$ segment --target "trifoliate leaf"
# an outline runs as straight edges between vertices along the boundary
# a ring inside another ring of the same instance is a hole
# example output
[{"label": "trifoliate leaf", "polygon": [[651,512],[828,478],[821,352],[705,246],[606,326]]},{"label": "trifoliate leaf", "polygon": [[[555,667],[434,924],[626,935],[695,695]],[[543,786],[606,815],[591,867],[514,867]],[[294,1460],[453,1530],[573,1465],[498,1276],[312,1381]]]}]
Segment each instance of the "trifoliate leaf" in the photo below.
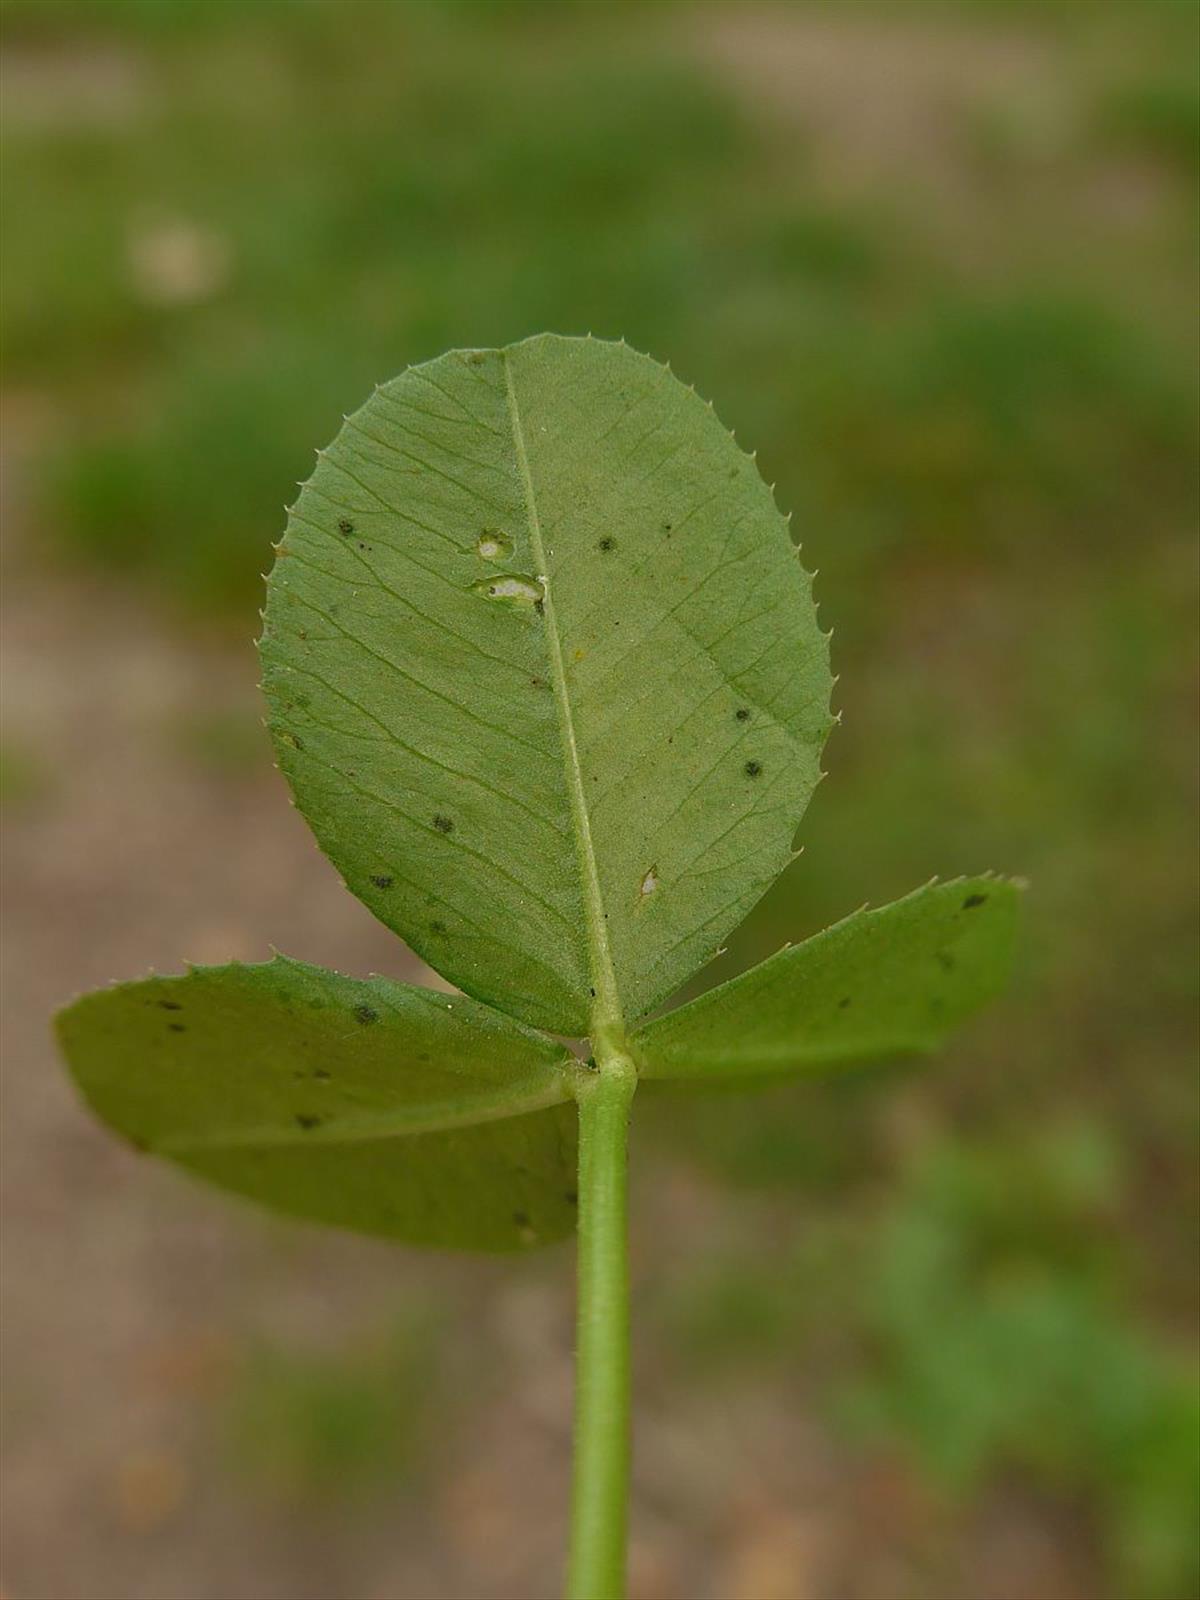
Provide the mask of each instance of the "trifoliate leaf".
[{"label": "trifoliate leaf", "polygon": [[270,582],[262,651],[275,748],[301,809],[353,892],[439,971],[467,992],[536,1025],[569,1035],[648,1012],[703,964],[789,861],[794,831],[818,778],[818,755],[829,726],[828,650],[785,522],[757,471],[703,401],[657,364],[622,345],[542,335],[506,349],[450,353],[383,386],[346,424],[296,501]]},{"label": "trifoliate leaf", "polygon": [[562,1236],[574,1227],[575,1118],[566,1075],[572,1059],[563,1047],[475,1002],[381,979],[355,980],[280,957],[264,965],[197,968],[184,977],[155,977],[87,995],[59,1014],[59,1038],[75,1079],[91,1107],[129,1141],[247,1197],[299,1217],[422,1244],[496,1250],[517,1249]]},{"label": "trifoliate leaf", "polygon": [[1021,886],[1010,880],[982,877],[928,885],[881,909],[863,909],[798,946],[785,948],[751,970],[650,1023],[634,1036],[634,1050],[647,1078],[729,1080],[819,1070],[851,1062],[933,1050],[958,1022],[995,995],[1008,978]]}]

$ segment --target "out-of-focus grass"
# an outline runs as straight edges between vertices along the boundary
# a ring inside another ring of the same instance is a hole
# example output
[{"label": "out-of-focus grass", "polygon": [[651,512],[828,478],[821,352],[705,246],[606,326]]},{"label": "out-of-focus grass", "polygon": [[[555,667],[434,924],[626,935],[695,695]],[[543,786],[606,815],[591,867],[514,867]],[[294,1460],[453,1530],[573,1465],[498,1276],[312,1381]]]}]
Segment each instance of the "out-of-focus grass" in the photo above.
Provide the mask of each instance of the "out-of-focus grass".
[{"label": "out-of-focus grass", "polygon": [[1129,1265],[1113,1255],[1107,1236],[1121,1205],[1125,1181],[1114,1139],[1096,1123],[1075,1122],[1006,1139],[932,1143],[903,1164],[890,1194],[810,1216],[798,1241],[753,1254],[716,1252],[657,1304],[665,1340],[711,1382],[763,1363],[776,1365],[785,1384],[797,1370],[819,1380],[819,1405],[832,1411],[847,1436],[863,1444],[886,1441],[903,1450],[947,1501],[961,1504],[998,1471],[1018,1472],[1052,1501],[1084,1494],[1092,1503],[1115,1592],[1172,1599],[1195,1590],[1200,1568],[1194,1510],[1199,1489],[1195,1443],[1200,1416],[1200,1388],[1186,1350],[1172,1350],[1146,1335],[1131,1304]]},{"label": "out-of-focus grass", "polygon": [[227,1455],[236,1473],[266,1497],[313,1507],[337,1500],[361,1500],[386,1487],[389,1496],[412,1470],[426,1443],[436,1400],[436,1361],[430,1330],[404,1321],[364,1346],[304,1354],[289,1346],[257,1346],[248,1352],[223,1399],[221,1423]]},{"label": "out-of-focus grass", "polygon": [[[37,539],[61,558],[123,570],[184,614],[226,612],[252,623],[261,573],[296,479],[374,381],[452,345],[500,343],[542,327],[628,337],[710,393],[791,507],[834,639],[845,719],[804,831],[805,855],[734,942],[724,970],[940,871],[1017,869],[1034,881],[1018,994],[926,1077],[853,1078],[752,1101],[697,1099],[645,1119],[695,1163],[798,1221],[805,1245],[786,1261],[672,1262],[669,1322],[687,1348],[771,1364],[779,1350],[843,1351],[830,1424],[903,1441],[931,1480],[964,1498],[1005,1469],[1086,1506],[1109,1554],[1113,1593],[1178,1599],[1191,1583],[1187,1540],[1195,1398],[1172,1353],[1194,1314],[1196,1239],[1194,711],[1197,10],[1189,2],[798,4],[789,7],[383,4],[341,0],[8,0],[3,172],[7,212],[0,324],[9,386],[54,407],[38,468]],[[891,52],[875,90],[860,94],[855,65],[873,49]],[[307,1379],[286,1380],[280,1407],[306,1413]],[[361,1418],[370,1458],[373,1424],[355,1398],[329,1413]],[[841,114],[824,79],[849,61]]]}]

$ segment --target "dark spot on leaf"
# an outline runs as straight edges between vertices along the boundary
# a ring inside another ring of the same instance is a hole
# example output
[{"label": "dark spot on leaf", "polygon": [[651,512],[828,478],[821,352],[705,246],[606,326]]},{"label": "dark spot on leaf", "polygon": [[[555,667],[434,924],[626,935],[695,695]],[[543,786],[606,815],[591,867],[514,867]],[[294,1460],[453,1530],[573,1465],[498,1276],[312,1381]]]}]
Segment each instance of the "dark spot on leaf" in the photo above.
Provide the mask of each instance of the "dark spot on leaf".
[{"label": "dark spot on leaf", "polygon": [[851,997],[847,996],[838,1001],[838,1009],[846,1009],[851,1003]]},{"label": "dark spot on leaf", "polygon": [[186,1032],[186,1026],[178,1022],[172,1022],[168,1024],[168,1030],[176,1033],[182,1033]]},{"label": "dark spot on leaf", "polygon": [[540,598],[534,601],[534,611],[540,616],[544,616],[545,610],[544,600]]},{"label": "dark spot on leaf", "polygon": [[447,835],[453,831],[454,825],[452,819],[443,814],[436,814],[433,819],[433,826],[440,832]]},{"label": "dark spot on leaf", "polygon": [[589,989],[589,994],[591,997],[595,997],[596,991],[593,985]]},{"label": "dark spot on leaf", "polygon": [[320,1125],[322,1118],[317,1115],[297,1113],[295,1117],[296,1124],[304,1131],[310,1131]]},{"label": "dark spot on leaf", "polygon": [[178,1011],[182,1009],[182,1005],[177,1001],[166,999],[160,999],[157,1003],[161,1008],[170,1011]]},{"label": "dark spot on leaf", "polygon": [[977,893],[972,893],[965,898],[962,904],[962,909],[973,909],[985,903],[987,898],[987,894]]},{"label": "dark spot on leaf", "polygon": [[388,875],[372,875],[370,879],[371,883],[378,888],[384,890],[391,888],[394,882],[393,876]]},{"label": "dark spot on leaf", "polygon": [[574,1189],[565,1191],[564,1198],[569,1205],[578,1206],[578,1192]]},{"label": "dark spot on leaf", "polygon": [[338,522],[338,529],[341,534],[348,536],[354,532],[354,524],[350,519],[342,517]]},{"label": "dark spot on leaf", "polygon": [[616,545],[616,541],[610,536],[605,536],[598,541],[597,548],[601,553],[608,553],[615,549]]},{"label": "dark spot on leaf", "polygon": [[936,951],[936,958],[941,966],[948,971],[953,969],[956,964],[954,957],[950,952],[943,950]]},{"label": "dark spot on leaf", "polygon": [[749,707],[739,707],[735,713],[735,719],[740,722],[744,722],[750,719],[750,713]]},{"label": "dark spot on leaf", "polygon": [[371,1006],[363,1002],[354,1007],[353,1014],[358,1023],[362,1025],[369,1025],[378,1022],[380,1014]]},{"label": "dark spot on leaf", "polygon": [[312,1077],[318,1081],[329,1081],[332,1075],[327,1069],[319,1067],[313,1070]]},{"label": "dark spot on leaf", "polygon": [[671,522],[662,522],[662,530],[669,534],[672,530],[673,526]]},{"label": "dark spot on leaf", "polygon": [[437,936],[446,933],[446,926],[441,920],[434,920],[429,925],[429,931]]},{"label": "dark spot on leaf", "polygon": [[762,764],[755,760],[751,760],[746,762],[743,769],[746,776],[753,778],[757,778],[762,772]]},{"label": "dark spot on leaf", "polygon": [[529,1214],[521,1210],[517,1210],[512,1213],[512,1220],[517,1227],[526,1228],[530,1227],[530,1219]]}]

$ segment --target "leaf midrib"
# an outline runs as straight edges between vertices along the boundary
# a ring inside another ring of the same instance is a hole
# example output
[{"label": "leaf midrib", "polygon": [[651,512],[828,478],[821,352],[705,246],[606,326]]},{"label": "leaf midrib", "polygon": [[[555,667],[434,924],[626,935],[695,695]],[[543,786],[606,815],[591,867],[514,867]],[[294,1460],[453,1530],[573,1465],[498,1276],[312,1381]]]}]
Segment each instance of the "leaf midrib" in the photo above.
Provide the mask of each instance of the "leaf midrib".
[{"label": "leaf midrib", "polygon": [[170,1156],[221,1150],[330,1146],[388,1141],[479,1126],[549,1109],[571,1098],[565,1071],[572,1058],[563,1056],[561,1077],[528,1092],[516,1093],[508,1086],[489,1099],[435,1104],[414,1115],[393,1110],[363,1115],[330,1113],[330,1123],[305,1129],[297,1127],[262,1126],[161,1140],[152,1145],[156,1153]]},{"label": "leaf midrib", "polygon": [[551,678],[559,724],[573,832],[581,875],[590,972],[594,994],[590,1019],[592,1038],[607,1031],[623,1033],[624,1022],[609,941],[603,895],[599,878],[571,705],[565,672],[561,639],[511,364],[508,350],[500,351],[505,377],[508,410],[514,450],[521,479],[530,544],[543,590],[543,605]]}]

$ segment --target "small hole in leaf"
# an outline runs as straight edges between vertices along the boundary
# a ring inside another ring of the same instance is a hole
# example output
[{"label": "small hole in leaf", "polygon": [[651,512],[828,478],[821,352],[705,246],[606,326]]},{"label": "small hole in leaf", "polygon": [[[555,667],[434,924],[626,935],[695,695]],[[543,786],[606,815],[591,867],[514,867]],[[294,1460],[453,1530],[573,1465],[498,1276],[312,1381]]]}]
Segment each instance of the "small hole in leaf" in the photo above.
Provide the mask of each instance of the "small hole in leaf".
[{"label": "small hole in leaf", "polygon": [[371,1005],[364,1003],[360,1003],[354,1007],[353,1014],[358,1023],[365,1026],[377,1023],[379,1019],[379,1014]]},{"label": "small hole in leaf", "polygon": [[739,722],[744,722],[749,720],[751,714],[749,708],[744,706],[738,708],[735,714],[735,719]]},{"label": "small hole in leaf", "polygon": [[616,541],[610,536],[605,536],[599,540],[596,548],[603,553],[609,553],[616,548]]},{"label": "small hole in leaf", "polygon": [[393,885],[394,881],[393,877],[389,875],[372,875],[370,881],[374,886],[382,890],[390,889]]},{"label": "small hole in leaf", "polygon": [[340,533],[345,536],[349,536],[355,531],[353,522],[349,519],[344,517],[339,520],[337,525]]},{"label": "small hole in leaf", "polygon": [[763,769],[760,763],[756,760],[751,760],[746,762],[743,769],[746,776],[753,779],[761,775]]},{"label": "small hole in leaf", "polygon": [[454,824],[451,818],[443,814],[436,814],[433,819],[433,825],[436,830],[447,835],[451,833],[454,828]]}]

